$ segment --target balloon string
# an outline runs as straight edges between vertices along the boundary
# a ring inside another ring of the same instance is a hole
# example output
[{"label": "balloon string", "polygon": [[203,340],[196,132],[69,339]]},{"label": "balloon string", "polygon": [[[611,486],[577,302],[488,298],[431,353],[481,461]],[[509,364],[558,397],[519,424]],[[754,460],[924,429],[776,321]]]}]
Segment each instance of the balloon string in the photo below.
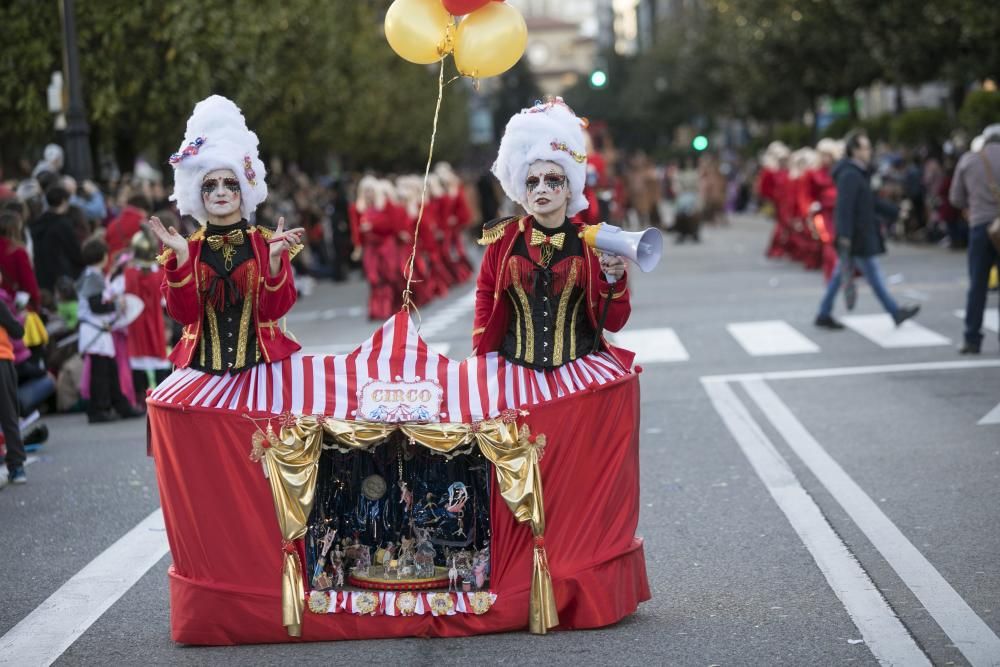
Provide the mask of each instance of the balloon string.
[{"label": "balloon string", "polygon": [[429,173],[431,168],[440,112],[444,90],[444,58],[442,58],[440,64],[438,86],[438,93],[433,121],[431,138],[421,194],[420,205],[414,231],[411,253],[407,263],[406,272],[406,285],[402,297],[404,309],[409,312],[412,305],[416,309],[412,296],[411,286],[419,233],[426,202],[428,187]]}]

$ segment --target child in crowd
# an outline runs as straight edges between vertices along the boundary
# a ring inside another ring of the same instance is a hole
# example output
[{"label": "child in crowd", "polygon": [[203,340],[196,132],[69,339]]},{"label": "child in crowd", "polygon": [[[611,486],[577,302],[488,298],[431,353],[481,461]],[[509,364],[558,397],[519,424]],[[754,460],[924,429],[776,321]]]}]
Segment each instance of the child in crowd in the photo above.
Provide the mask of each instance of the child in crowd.
[{"label": "child in crowd", "polygon": [[25,457],[24,445],[21,437],[19,421],[18,381],[15,366],[13,341],[23,337],[24,328],[4,302],[0,300],[0,425],[5,439],[6,453],[5,460],[8,471],[8,481],[13,484],[22,484],[26,482],[24,467]]},{"label": "child in crowd", "polygon": [[122,392],[119,381],[115,345],[112,330],[115,321],[121,314],[120,299],[107,299],[108,287],[103,268],[107,263],[108,248],[105,242],[98,238],[92,238],[84,244],[81,252],[86,268],[77,281],[79,329],[79,350],[89,368],[89,393],[88,422],[93,423],[109,422],[121,418],[137,417],[143,415],[143,411],[134,408]]}]

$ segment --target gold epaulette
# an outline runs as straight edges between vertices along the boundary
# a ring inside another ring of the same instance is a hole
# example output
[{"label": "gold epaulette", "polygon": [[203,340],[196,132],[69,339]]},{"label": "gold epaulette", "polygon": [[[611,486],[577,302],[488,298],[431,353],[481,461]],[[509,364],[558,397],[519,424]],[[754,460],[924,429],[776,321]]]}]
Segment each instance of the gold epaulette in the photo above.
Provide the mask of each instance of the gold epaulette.
[{"label": "gold epaulette", "polygon": [[[258,226],[254,226],[250,228],[251,231],[255,230],[261,234],[261,235],[266,241],[271,239],[274,234],[274,231],[264,227]],[[292,259],[303,250],[304,245],[300,243],[291,247],[289,251],[289,258]]]},{"label": "gold epaulette", "polygon": [[521,220],[518,216],[510,216],[508,217],[497,218],[484,223],[482,235],[477,243],[484,246],[489,245],[499,240],[503,235],[507,226],[512,222]]},{"label": "gold epaulette", "polygon": [[[171,248],[165,248],[163,252],[156,257],[156,260],[160,265],[165,266],[174,252]],[[204,235],[205,231],[205,227],[204,225],[187,237],[186,241],[196,241],[201,239]]]}]

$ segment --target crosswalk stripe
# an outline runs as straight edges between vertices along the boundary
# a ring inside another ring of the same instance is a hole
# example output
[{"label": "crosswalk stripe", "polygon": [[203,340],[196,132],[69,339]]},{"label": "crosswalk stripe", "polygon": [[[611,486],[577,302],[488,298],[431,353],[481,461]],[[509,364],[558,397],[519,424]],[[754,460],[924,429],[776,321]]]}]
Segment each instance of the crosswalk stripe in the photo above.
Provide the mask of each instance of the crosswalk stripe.
[{"label": "crosswalk stripe", "polygon": [[[994,333],[1000,333],[1000,313],[994,308],[988,306],[984,313],[983,324],[983,328]],[[958,310],[954,311],[955,316],[964,321],[966,311],[963,308]]]},{"label": "crosswalk stripe", "polygon": [[728,331],[744,349],[748,353],[753,356],[768,356],[794,354],[816,353],[820,351],[820,347],[806,337],[786,322],[778,320],[732,323],[725,325]]},{"label": "crosswalk stripe", "polygon": [[870,315],[851,315],[843,317],[842,322],[851,329],[883,348],[902,348],[939,346],[952,344],[950,339],[910,320],[897,327],[888,314],[872,314]]},{"label": "crosswalk stripe", "polygon": [[636,363],[676,362],[689,360],[690,356],[674,330],[670,328],[652,328],[619,332],[609,336],[613,344],[632,351],[636,353]]},{"label": "crosswalk stripe", "polygon": [[998,404],[977,423],[978,426],[987,425],[1000,424],[1000,404]]}]

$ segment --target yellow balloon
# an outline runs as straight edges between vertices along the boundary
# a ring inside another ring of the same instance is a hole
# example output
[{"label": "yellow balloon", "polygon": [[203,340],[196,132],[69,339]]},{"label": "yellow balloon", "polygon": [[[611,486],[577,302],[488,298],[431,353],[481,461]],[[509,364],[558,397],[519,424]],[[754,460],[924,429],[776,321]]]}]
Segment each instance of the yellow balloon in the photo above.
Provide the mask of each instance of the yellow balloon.
[{"label": "yellow balloon", "polygon": [[443,6],[441,0],[395,0],[388,10],[384,22],[385,34],[391,48],[401,57],[408,61],[418,64],[428,64],[436,62],[452,51],[454,40],[454,18]]},{"label": "yellow balloon", "polygon": [[454,55],[457,68],[462,75],[477,78],[484,78],[498,75],[510,69],[523,55],[527,42],[527,28],[524,18],[516,8],[505,2],[491,2],[463,19],[458,27],[455,43]]}]

